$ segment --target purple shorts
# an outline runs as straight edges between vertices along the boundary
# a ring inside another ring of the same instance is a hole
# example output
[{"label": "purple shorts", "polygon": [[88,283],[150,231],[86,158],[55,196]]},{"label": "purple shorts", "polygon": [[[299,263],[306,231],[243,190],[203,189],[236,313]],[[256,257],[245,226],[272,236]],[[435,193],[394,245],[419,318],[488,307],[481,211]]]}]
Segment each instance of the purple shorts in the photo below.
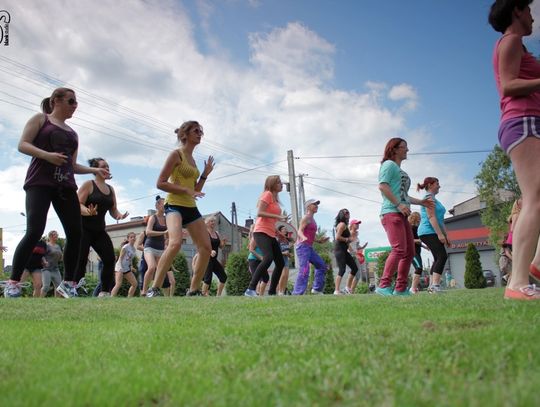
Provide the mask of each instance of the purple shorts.
[{"label": "purple shorts", "polygon": [[498,136],[501,147],[508,155],[512,149],[522,142],[528,137],[533,137],[540,138],[540,117],[536,116],[524,116],[505,120],[500,124]]}]

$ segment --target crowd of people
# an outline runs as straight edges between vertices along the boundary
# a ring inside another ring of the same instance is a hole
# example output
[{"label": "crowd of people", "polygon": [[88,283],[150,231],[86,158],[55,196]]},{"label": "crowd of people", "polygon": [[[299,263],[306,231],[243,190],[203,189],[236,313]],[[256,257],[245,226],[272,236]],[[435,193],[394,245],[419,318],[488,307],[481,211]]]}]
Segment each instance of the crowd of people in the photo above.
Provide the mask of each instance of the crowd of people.
[{"label": "crowd of people", "polygon": [[[80,138],[66,122],[76,111],[78,103],[75,92],[68,88],[58,88],[41,103],[42,112],[34,115],[25,125],[18,147],[19,151],[32,157],[25,181],[27,230],[14,252],[11,278],[3,285],[6,298],[21,296],[21,281],[28,275],[32,280],[35,297],[44,296],[52,282],[58,295],[68,298],[76,296],[83,283],[89,249],[93,248],[101,258],[99,296],[116,296],[125,278],[130,284],[128,295],[133,296],[139,283],[142,295],[150,298],[160,296],[167,280],[169,288],[174,278],[171,272],[172,262],[181,248],[184,228],[188,231],[197,248],[188,296],[208,295],[213,273],[218,277],[218,296],[223,293],[227,277],[217,254],[226,242],[215,229],[215,218],[203,219],[195,200],[204,196],[203,187],[214,168],[214,158],[209,156],[200,172],[192,155],[204,136],[203,128],[197,121],[187,121],[175,130],[179,146],[170,152],[157,179],[157,188],[167,193],[166,198],[156,197],[156,214],[151,217],[142,236],[129,234],[116,260],[112,243],[105,229],[106,212],[118,221],[128,216],[117,209],[115,191],[106,181],[111,178],[108,162],[101,158],[91,159],[87,167],[76,162]],[[501,247],[501,264],[507,283],[504,296],[510,300],[540,300],[540,292],[528,279],[540,280],[540,188],[536,176],[540,168],[540,136],[535,129],[540,128],[540,64],[523,44],[523,37],[531,35],[533,24],[530,7],[533,0],[496,0],[490,9],[489,24],[502,35],[495,45],[492,59],[496,84],[500,95],[501,117],[499,136],[500,145],[510,158],[522,193],[509,219],[509,233]],[[417,191],[426,191],[422,199],[409,196],[411,180],[401,166],[409,151],[406,140],[396,137],[387,141],[381,162],[378,183],[383,201],[379,217],[392,247],[375,291],[382,296],[407,296],[418,293],[422,271],[421,248],[427,248],[433,257],[428,292],[439,293],[450,242],[444,224],[445,208],[437,198],[441,186],[438,178],[430,176],[417,185]],[[315,217],[321,201],[310,198],[305,204],[305,214],[299,223],[296,242],[291,242],[285,226],[290,220],[282,211],[279,198],[284,184],[278,175],[266,177],[263,192],[257,201],[257,217],[249,239],[249,269],[252,277],[244,294],[249,297],[262,296],[268,291],[268,295],[284,295],[287,291],[292,243],[296,244],[298,274],[291,294],[303,296],[308,288],[310,264],[315,270],[311,294],[323,293],[327,266],[312,244],[326,240],[318,237]],[[365,270],[365,258],[358,237],[359,220],[350,220],[350,212],[344,208],[339,211],[335,219],[334,255],[338,270],[334,295],[354,293],[358,278]],[[63,251],[58,247],[56,231],[49,232],[48,243],[40,241],[46,225],[46,215],[52,203],[67,236]],[[142,277],[138,283],[131,266],[138,246],[143,248]],[[77,188],[73,174],[92,174],[96,177]],[[63,259],[64,275],[60,278],[58,264]],[[411,288],[408,283],[411,265],[414,269]],[[411,205],[420,205],[420,213],[411,212]],[[348,267],[349,271],[344,289],[340,288]]]}]

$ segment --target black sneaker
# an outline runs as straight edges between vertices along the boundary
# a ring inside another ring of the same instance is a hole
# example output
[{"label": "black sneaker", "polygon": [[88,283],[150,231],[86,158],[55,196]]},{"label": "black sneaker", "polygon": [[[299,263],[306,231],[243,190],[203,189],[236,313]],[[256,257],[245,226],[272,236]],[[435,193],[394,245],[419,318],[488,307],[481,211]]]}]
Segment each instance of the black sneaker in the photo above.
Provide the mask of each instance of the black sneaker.
[{"label": "black sneaker", "polygon": [[146,296],[148,298],[163,296],[163,295],[160,289],[156,287],[152,287],[147,291]]},{"label": "black sneaker", "polygon": [[189,291],[189,288],[186,293],[186,296],[202,296],[202,292],[199,290],[193,291]]}]

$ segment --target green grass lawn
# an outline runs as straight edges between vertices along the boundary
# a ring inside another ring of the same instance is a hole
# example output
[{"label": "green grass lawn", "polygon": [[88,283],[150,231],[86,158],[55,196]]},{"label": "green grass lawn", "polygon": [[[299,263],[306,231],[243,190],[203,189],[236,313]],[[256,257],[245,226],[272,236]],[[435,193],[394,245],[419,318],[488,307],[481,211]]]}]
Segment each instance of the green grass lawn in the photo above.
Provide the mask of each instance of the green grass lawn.
[{"label": "green grass lawn", "polygon": [[239,297],[210,298],[60,299],[0,299],[0,405],[82,406],[186,406],[326,406],[330,405],[415,406],[540,406],[539,382],[540,303],[504,302],[500,288],[479,290],[455,290],[443,295],[422,294],[409,298],[385,298],[373,295],[284,297],[255,299]]}]

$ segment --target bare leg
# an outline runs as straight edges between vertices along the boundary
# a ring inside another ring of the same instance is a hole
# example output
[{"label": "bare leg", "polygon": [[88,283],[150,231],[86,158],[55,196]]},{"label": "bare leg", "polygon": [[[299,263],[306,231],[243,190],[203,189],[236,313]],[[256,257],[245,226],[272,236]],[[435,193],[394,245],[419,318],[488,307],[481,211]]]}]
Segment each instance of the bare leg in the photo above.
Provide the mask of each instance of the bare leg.
[{"label": "bare leg", "polygon": [[193,276],[191,280],[190,291],[193,292],[198,290],[202,279],[206,271],[211,251],[210,237],[203,219],[200,218],[186,226],[197,248],[198,254],[193,272]]}]

